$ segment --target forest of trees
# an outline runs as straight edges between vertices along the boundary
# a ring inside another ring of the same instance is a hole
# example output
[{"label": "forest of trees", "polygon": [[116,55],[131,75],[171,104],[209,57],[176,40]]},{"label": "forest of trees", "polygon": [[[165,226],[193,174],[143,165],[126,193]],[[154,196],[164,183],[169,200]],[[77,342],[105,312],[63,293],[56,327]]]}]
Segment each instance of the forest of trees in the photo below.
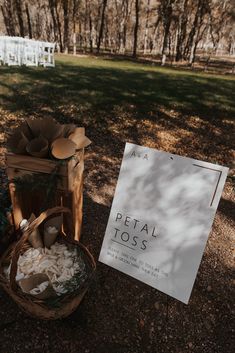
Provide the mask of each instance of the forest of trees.
[{"label": "forest of trees", "polygon": [[65,53],[70,52],[88,51],[92,53],[107,52],[130,55],[159,55],[163,66],[167,59],[173,61],[179,61],[183,60],[193,64],[197,52],[203,51],[209,55],[216,54],[222,49],[223,54],[230,55],[235,55],[235,0],[0,0],[0,33],[12,36],[19,36],[56,42],[58,50]]}]

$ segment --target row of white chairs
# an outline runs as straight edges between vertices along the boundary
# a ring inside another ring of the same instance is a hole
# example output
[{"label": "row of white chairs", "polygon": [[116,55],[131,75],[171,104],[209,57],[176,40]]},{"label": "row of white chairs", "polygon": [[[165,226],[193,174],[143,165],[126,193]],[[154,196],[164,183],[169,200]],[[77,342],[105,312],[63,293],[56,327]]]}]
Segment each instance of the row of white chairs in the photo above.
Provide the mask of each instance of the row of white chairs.
[{"label": "row of white chairs", "polygon": [[54,53],[55,47],[55,43],[46,42],[29,39],[25,38],[17,37],[4,36],[0,36],[0,64],[12,66],[19,66],[23,65],[30,66],[37,66],[41,65],[45,67],[54,67],[55,65]]}]

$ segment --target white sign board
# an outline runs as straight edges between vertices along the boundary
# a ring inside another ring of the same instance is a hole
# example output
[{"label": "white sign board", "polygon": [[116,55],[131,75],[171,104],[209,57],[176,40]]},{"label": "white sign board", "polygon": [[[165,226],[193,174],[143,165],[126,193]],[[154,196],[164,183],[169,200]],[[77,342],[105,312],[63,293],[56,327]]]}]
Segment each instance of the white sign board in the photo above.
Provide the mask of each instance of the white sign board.
[{"label": "white sign board", "polygon": [[145,283],[185,303],[188,303],[198,269],[221,195],[227,174],[228,168],[156,150],[127,143],[125,149],[117,185],[106,231],[99,259],[102,262]]}]

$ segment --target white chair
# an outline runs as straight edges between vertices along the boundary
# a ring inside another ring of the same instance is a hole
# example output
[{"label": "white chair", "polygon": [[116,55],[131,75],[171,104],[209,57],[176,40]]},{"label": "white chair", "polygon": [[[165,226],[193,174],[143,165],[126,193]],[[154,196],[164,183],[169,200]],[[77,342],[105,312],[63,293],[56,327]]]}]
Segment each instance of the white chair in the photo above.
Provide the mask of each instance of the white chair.
[{"label": "white chair", "polygon": [[23,64],[27,66],[38,66],[38,59],[39,61],[38,54],[38,44],[36,41],[28,40],[30,39],[25,39],[23,49]]},{"label": "white chair", "polygon": [[20,66],[21,64],[21,58],[19,49],[18,40],[13,37],[11,38],[6,40],[5,49],[5,55],[4,62],[9,66]]},{"label": "white chair", "polygon": [[42,65],[45,67],[54,67],[55,65],[54,55],[55,45],[54,43],[44,42],[37,41],[25,38],[17,37],[4,36],[0,36],[0,64],[6,64],[10,66],[14,65],[21,66],[19,65],[34,66]]},{"label": "white chair", "polygon": [[55,43],[43,42],[42,41],[39,45],[39,64],[40,64],[45,67],[53,67],[55,66],[54,53],[55,47]]}]

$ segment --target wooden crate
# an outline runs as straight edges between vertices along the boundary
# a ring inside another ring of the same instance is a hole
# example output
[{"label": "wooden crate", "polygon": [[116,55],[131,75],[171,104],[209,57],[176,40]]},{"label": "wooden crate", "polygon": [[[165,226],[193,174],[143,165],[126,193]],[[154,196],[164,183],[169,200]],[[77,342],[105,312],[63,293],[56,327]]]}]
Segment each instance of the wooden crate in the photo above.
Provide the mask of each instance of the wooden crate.
[{"label": "wooden crate", "polygon": [[37,217],[43,209],[43,202],[45,201],[46,189],[37,191],[37,192],[30,190],[19,191],[15,182],[16,178],[21,178],[28,174],[31,175],[37,175],[49,177],[56,169],[56,173],[59,177],[58,181],[56,184],[56,190],[50,203],[50,207],[63,206],[70,208],[73,214],[73,217],[75,229],[75,239],[79,240],[81,232],[82,220],[83,186],[84,154],[84,150],[81,150],[68,161],[59,162],[47,159],[42,159],[24,155],[19,155],[11,153],[6,153],[6,169],[9,181],[9,186],[13,210],[14,224],[17,230],[21,221],[24,218],[28,219],[33,211]]}]

